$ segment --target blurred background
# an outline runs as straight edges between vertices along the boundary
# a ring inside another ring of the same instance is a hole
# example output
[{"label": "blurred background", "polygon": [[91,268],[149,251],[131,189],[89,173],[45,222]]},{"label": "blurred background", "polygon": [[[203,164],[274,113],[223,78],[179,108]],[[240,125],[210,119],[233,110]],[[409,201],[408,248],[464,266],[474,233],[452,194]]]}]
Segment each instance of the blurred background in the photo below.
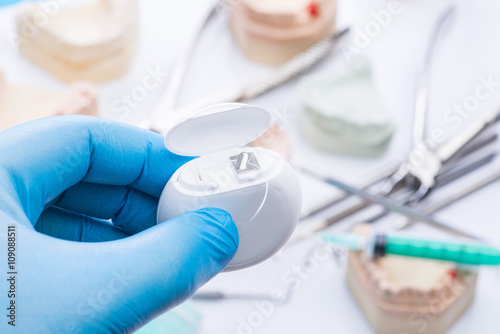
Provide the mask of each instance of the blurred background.
[{"label": "blurred background", "polygon": [[[440,29],[433,47],[427,81],[426,136],[452,138],[486,115],[500,109],[500,20],[500,3],[486,0],[431,1],[427,0],[377,1],[358,0],[318,1],[284,1],[230,0],[223,2],[192,0],[177,1],[129,0],[115,1],[59,1],[21,2],[0,0],[0,69],[4,73],[0,83],[0,130],[29,119],[64,113],[92,114],[153,129],[162,128],[168,117],[167,99],[175,99],[174,109],[180,109],[220,92],[233,91],[280,69],[282,64],[326,38],[331,42],[324,57],[303,72],[275,88],[247,101],[270,109],[275,116],[280,135],[271,140],[297,166],[307,164],[345,182],[359,186],[378,171],[405,162],[411,150],[415,97],[430,38],[440,17],[452,7],[453,12]],[[384,333],[365,314],[346,283],[345,273],[348,261],[345,252],[317,255],[318,241],[314,234],[259,265],[240,271],[221,274],[202,288],[197,298],[161,317],[140,331],[146,333],[331,333]],[[500,184],[493,178],[484,187],[436,213],[435,217],[458,229],[500,245],[499,210],[497,206]],[[444,330],[450,333],[495,332],[500,295],[500,273],[494,269],[480,269],[476,294],[470,307]],[[330,207],[327,204],[342,192],[314,177],[301,175],[303,190],[303,217],[297,230],[299,234],[330,218],[356,198]],[[433,192],[416,209],[444,200],[500,170],[500,164],[495,158],[498,144],[494,140],[488,147],[488,162]],[[439,333],[444,331],[429,331],[445,311],[430,311],[424,303],[406,318],[406,325],[389,333]],[[380,208],[372,207],[333,224],[326,231],[345,231],[372,216]],[[448,236],[434,228],[418,223],[405,230],[420,235]],[[183,63],[186,69],[179,92],[172,97],[169,85]],[[375,223],[390,229],[402,217],[391,213]],[[32,111],[35,105],[44,105],[39,111]],[[95,66],[87,72],[82,64]],[[493,137],[497,127],[492,126],[489,132]]]}]

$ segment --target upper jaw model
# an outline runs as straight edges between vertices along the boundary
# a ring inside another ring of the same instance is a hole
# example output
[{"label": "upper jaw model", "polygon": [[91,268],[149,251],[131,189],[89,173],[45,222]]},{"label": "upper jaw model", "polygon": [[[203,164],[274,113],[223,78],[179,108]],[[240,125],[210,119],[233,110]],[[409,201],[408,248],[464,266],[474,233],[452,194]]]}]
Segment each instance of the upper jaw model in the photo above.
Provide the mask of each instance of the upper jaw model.
[{"label": "upper jaw model", "polygon": [[336,18],[336,0],[239,0],[236,4],[231,16],[231,27],[236,41],[248,59],[268,65],[278,65],[284,63],[320,40],[328,36],[334,31]]}]

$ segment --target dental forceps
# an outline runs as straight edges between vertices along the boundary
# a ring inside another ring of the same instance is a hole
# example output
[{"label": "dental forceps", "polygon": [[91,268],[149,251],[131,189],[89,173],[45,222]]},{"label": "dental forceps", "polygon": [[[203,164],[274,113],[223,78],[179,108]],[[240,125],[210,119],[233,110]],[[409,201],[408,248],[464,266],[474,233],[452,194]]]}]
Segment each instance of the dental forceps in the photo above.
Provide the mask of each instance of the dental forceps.
[{"label": "dental forceps", "polygon": [[[462,231],[443,222],[433,217],[408,206],[402,205],[390,198],[379,194],[373,194],[363,189],[359,189],[323,173],[320,177],[322,178],[324,182],[332,185],[346,192],[364,199],[372,203],[380,205],[389,210],[400,214],[414,220],[423,222],[454,235],[479,240],[480,238],[465,231]],[[318,172],[310,170],[307,166],[300,169],[306,173],[318,176]]]},{"label": "dental forceps", "polygon": [[[493,160],[499,152],[487,152],[481,155],[471,153],[497,140],[497,135],[488,133],[487,129],[491,128],[499,119],[500,110],[494,110],[483,115],[479,120],[472,124],[463,131],[440,146],[433,149],[425,146],[425,118],[427,110],[428,76],[432,53],[439,33],[444,24],[454,11],[452,6],[439,17],[431,35],[423,64],[416,96],[412,152],[423,155],[422,163],[412,166],[411,162],[400,165],[396,172],[389,176],[389,180],[385,182],[383,189],[377,193],[383,196],[393,195],[404,186],[412,190],[405,195],[407,200],[398,200],[398,204],[406,204],[415,205],[425,197],[431,189],[454,180]],[[293,244],[346,218],[370,206],[372,202],[366,200],[351,205],[308,230],[292,237],[288,245]],[[367,182],[358,188],[367,189],[379,182],[383,182],[387,175],[385,173],[395,167],[390,167],[378,174],[386,176],[378,178],[369,178],[370,182]],[[349,197],[347,193],[341,193],[331,204],[336,204]],[[385,215],[389,210],[385,209],[382,213],[366,221],[372,222]],[[320,179],[317,173],[308,173],[314,177]],[[466,156],[474,156],[468,161],[464,162]],[[312,212],[304,218],[317,212]]]},{"label": "dental forceps", "polygon": [[[414,117],[412,143],[412,148],[406,163],[401,164],[397,172],[390,176],[388,181],[384,186],[382,192],[385,195],[391,194],[398,186],[403,183],[407,186],[412,187],[416,187],[414,192],[408,200],[409,204],[414,204],[418,202],[426,196],[435,183],[435,177],[439,172],[443,163],[448,157],[441,155],[439,150],[436,152],[426,144],[426,121],[428,110],[429,74],[432,57],[440,31],[455,10],[453,6],[445,10],[438,19],[433,29],[429,39],[423,64],[419,77],[418,85],[415,98]],[[415,157],[420,157],[420,162],[415,163]]]},{"label": "dental forceps", "polygon": [[[436,185],[438,175],[442,172],[443,165],[457,156],[466,145],[475,139],[487,128],[498,121],[499,115],[498,110],[485,114],[476,122],[450,140],[437,147],[431,147],[426,142],[426,120],[428,111],[429,73],[433,53],[440,31],[455,10],[453,6],[445,10],[438,19],[431,34],[419,79],[415,100],[413,133],[412,138],[412,148],[407,161],[401,165],[397,171],[393,174],[383,186],[381,195],[391,195],[398,187],[403,185],[413,190],[404,203],[413,206],[420,202]],[[474,170],[466,165],[461,168],[467,170]],[[415,161],[418,156],[419,162]]]}]

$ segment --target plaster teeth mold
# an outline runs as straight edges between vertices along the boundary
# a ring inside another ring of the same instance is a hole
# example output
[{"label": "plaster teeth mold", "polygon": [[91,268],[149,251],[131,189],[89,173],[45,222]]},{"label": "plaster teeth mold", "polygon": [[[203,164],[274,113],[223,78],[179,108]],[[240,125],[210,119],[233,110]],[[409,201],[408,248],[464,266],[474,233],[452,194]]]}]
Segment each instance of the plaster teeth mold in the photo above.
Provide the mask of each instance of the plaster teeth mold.
[{"label": "plaster teeth mold", "polygon": [[379,93],[372,79],[371,66],[368,60],[364,58],[359,58],[348,66],[337,70],[331,73],[321,73],[304,77],[300,82],[298,91],[299,99],[303,107],[301,126],[305,138],[319,149],[352,155],[377,156],[384,153],[396,128],[393,116],[382,97]]},{"label": "plaster teeth mold", "polygon": [[53,91],[48,89],[15,84],[7,83],[3,74],[0,70],[0,132],[14,126],[35,119],[51,116],[71,114],[75,114],[97,116],[97,89],[91,82],[76,82],[70,85],[66,92]]},{"label": "plaster teeth mold", "polygon": [[234,37],[246,57],[254,61],[270,65],[276,65],[284,63],[333,32],[335,26],[337,5],[336,0],[242,0],[236,2],[232,11],[232,16],[230,22]]},{"label": "plaster teeth mold", "polygon": [[19,49],[27,58],[66,82],[71,82],[79,80],[87,80],[95,82],[103,82],[118,78],[125,74],[128,68],[135,50],[137,37],[137,0],[97,0],[77,7],[60,5],[60,9],[47,18],[44,24],[39,22],[42,9],[37,3],[28,2],[23,5],[17,16],[17,31],[19,38]]},{"label": "plaster teeth mold", "polygon": [[[477,273],[462,270],[452,263],[432,260],[389,255],[374,261],[364,261],[365,255],[363,251],[349,251],[347,274],[347,283],[359,306],[376,333],[383,334],[436,334],[445,333],[468,308],[473,301],[477,282]],[[434,321],[427,321],[427,327],[414,325],[418,319],[426,319],[425,316]],[[362,234],[366,233],[365,227],[361,227],[354,232]]]}]

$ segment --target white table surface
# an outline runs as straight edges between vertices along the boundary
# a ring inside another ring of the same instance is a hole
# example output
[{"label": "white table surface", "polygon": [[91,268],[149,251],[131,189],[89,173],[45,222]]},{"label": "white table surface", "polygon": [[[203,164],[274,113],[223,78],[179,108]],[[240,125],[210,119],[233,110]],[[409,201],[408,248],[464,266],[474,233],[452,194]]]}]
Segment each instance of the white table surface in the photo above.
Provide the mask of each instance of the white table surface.
[{"label": "white table surface", "polygon": [[[292,117],[289,129],[293,139],[294,160],[312,162],[346,181],[353,182],[394,161],[403,161],[409,149],[416,72],[422,58],[427,36],[436,17],[452,1],[405,0],[399,2],[402,12],[392,17],[389,25],[362,50],[372,62],[375,82],[397,120],[397,130],[386,153],[378,158],[363,158],[329,154],[316,150],[303,139],[299,126],[301,108],[295,96],[297,79],[252,102],[286,113]],[[251,301],[195,302],[203,315],[201,334],[226,333],[372,333],[371,329],[346,287],[343,268],[330,259],[325,259],[295,283],[296,290],[287,305],[275,305],[271,314],[258,316],[259,308]],[[459,0],[453,23],[449,24],[436,50],[432,65],[429,129],[443,128],[449,133],[453,132],[443,120],[443,113],[455,103],[462,103],[479,84],[479,78],[493,76],[495,81],[500,82],[499,2],[488,0]],[[181,53],[207,8],[208,2],[200,0],[168,1],[142,0],[140,4],[140,38],[137,52],[129,72],[123,79],[100,85],[99,105],[101,116],[134,123],[149,111],[161,92],[160,88],[152,92],[145,101],[124,118],[112,110],[112,101],[140,84],[148,68],[159,66],[166,71]],[[227,24],[227,7],[225,14],[216,16],[210,23],[198,44],[179,99],[181,105],[231,85],[239,85],[267,68],[247,61],[233,42]],[[311,239],[276,257],[250,269],[219,275],[204,287],[204,291],[218,290],[240,292],[269,293],[275,289],[285,291],[293,265],[302,265],[305,254],[315,243]],[[500,242],[499,181],[438,214],[442,220],[495,242]],[[4,70],[9,81],[60,89],[64,89],[64,84],[20,55],[8,40],[8,34],[14,31],[15,6],[0,8],[0,67]],[[475,332],[486,333],[498,332],[498,308],[500,304],[500,272],[492,270],[481,270],[476,300],[469,310],[449,332],[454,334]],[[339,0],[339,26],[349,25],[355,32],[373,19],[372,12],[387,8],[389,1]],[[461,128],[484,112],[500,105],[500,86],[463,123]],[[326,61],[314,68],[313,73],[333,71],[347,61],[338,48]],[[318,196],[326,196],[332,191],[318,184],[306,187],[305,201],[310,203]],[[242,321],[252,320],[261,322],[246,331],[239,327]],[[445,196],[454,190],[453,185],[436,193],[436,197]],[[351,218],[332,229],[345,228],[356,221]],[[482,169],[482,174],[500,167],[499,162]],[[415,229],[423,233],[434,233],[428,227],[419,226]],[[460,183],[473,182],[477,175],[471,175]],[[353,34],[345,42],[352,43]]]}]

